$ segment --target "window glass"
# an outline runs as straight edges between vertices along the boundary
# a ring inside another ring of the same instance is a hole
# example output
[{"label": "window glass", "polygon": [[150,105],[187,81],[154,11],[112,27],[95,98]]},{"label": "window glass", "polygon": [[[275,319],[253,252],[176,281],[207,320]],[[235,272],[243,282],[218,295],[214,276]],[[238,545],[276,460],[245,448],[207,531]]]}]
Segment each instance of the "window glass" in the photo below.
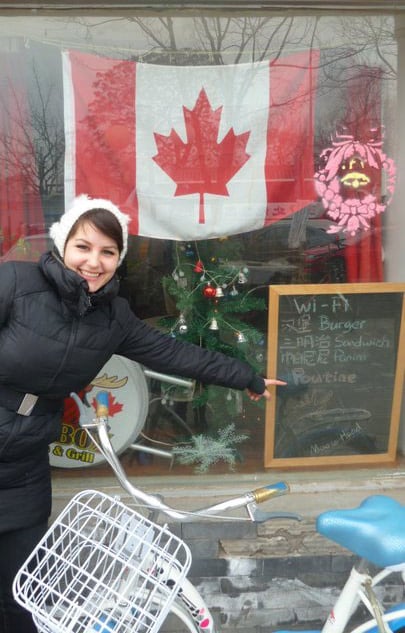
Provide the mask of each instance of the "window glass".
[{"label": "window glass", "polygon": [[[398,281],[401,277],[402,251],[399,234],[404,222],[398,200],[401,129],[397,119],[401,41],[397,39],[399,19],[392,14],[264,15],[120,16],[113,12],[97,16],[56,17],[4,16],[0,22],[0,260],[35,260],[51,246],[46,231],[76,192],[112,198],[133,215],[128,255],[121,271],[121,291],[137,315],[173,335],[244,358],[265,375],[267,358],[268,284]],[[263,469],[264,403],[252,404],[239,392],[195,384],[185,387],[148,378],[152,401],[142,441],[163,451],[191,440],[194,452],[179,454],[174,463],[178,473],[193,472],[194,467],[210,472],[251,471]],[[166,472],[170,459],[137,450],[127,458],[133,467],[150,473]],[[222,86],[222,102],[216,101],[209,87],[211,80]],[[211,449],[198,449],[195,437],[210,438]],[[188,87],[200,81],[202,88],[191,102]],[[192,157],[202,149],[206,160],[204,167]],[[170,119],[175,94],[178,119]],[[154,154],[138,151],[142,141]],[[196,128],[202,134],[199,140],[192,135]],[[233,121],[226,116],[229,109],[235,114]],[[194,129],[190,120],[200,120]]]}]

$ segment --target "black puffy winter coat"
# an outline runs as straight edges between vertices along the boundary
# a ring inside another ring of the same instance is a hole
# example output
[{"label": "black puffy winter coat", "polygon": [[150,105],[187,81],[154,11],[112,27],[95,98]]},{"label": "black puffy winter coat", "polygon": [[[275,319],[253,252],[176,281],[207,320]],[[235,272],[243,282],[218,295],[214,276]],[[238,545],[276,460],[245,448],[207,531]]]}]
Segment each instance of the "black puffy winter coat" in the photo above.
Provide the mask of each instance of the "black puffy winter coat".
[{"label": "black puffy winter coat", "polygon": [[6,408],[0,398],[0,531],[36,524],[49,516],[51,501],[50,471],[47,446],[58,438],[63,399],[72,391],[79,391],[89,384],[113,354],[122,355],[157,371],[197,379],[204,383],[220,385],[238,389],[250,388],[261,394],[264,389],[264,382],[250,366],[238,360],[179,341],[150,327],[134,315],[125,299],[118,297],[118,280],[114,278],[96,293],[89,294],[87,283],[74,272],[65,268],[62,262],[51,253],[45,253],[39,263],[8,262],[0,266],[0,386],[23,393],[31,393],[60,401],[60,412],[23,416]]}]

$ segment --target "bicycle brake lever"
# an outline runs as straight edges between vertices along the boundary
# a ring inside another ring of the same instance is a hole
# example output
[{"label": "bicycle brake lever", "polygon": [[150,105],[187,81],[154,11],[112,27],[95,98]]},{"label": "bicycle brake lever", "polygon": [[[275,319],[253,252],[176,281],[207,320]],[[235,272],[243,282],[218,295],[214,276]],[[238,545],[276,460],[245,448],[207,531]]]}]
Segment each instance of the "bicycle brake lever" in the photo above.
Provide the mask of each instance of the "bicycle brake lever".
[{"label": "bicycle brake lever", "polygon": [[286,512],[268,512],[260,510],[255,502],[253,502],[246,505],[248,513],[252,521],[258,523],[262,523],[272,519],[288,519],[300,521],[304,518],[302,516],[296,513]]},{"label": "bicycle brake lever", "polygon": [[83,402],[75,392],[70,392],[70,396],[75,402],[79,410],[80,417],[79,418],[79,424],[81,428],[84,428],[94,426],[95,424],[93,417],[91,415],[92,411],[90,407],[86,407]]}]

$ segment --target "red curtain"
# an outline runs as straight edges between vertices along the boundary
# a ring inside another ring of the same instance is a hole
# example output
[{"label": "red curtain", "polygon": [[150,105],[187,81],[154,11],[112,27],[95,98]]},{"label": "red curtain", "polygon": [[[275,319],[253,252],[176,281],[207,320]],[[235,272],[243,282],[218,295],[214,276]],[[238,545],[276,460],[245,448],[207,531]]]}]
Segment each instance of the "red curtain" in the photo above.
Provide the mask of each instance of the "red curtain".
[{"label": "red curtain", "polygon": [[[348,82],[347,107],[344,124],[347,132],[360,142],[365,143],[370,139],[373,129],[381,133],[381,71],[377,68],[365,66],[357,68]],[[378,282],[384,279],[382,251],[381,216],[376,216],[370,223],[369,231],[362,231],[356,236],[357,240],[345,247],[345,251],[347,282]],[[381,203],[381,175],[373,184],[373,193]]]},{"label": "red curtain", "polygon": [[0,58],[0,215],[0,254],[4,255],[11,246],[20,238],[33,233],[43,232],[45,228],[38,181],[31,114],[28,102],[23,60],[21,53],[1,53]]},{"label": "red curtain", "polygon": [[370,282],[383,281],[384,277],[383,268],[382,252],[381,233],[381,216],[377,216],[372,223],[371,230],[363,236],[361,240],[357,243],[346,246],[345,250],[346,270],[347,282]]}]

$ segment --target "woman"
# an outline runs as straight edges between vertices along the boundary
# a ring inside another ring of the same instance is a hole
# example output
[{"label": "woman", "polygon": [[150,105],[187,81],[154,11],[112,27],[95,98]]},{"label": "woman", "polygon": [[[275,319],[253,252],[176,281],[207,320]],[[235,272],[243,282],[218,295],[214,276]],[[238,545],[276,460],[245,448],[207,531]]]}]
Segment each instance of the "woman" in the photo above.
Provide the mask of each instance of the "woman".
[{"label": "woman", "polygon": [[28,613],[17,606],[12,597],[11,584],[16,572],[45,530],[51,507],[51,486],[48,445],[58,438],[64,398],[86,387],[113,354],[119,354],[157,371],[197,379],[201,382],[246,390],[252,400],[270,396],[266,386],[285,384],[281,381],[261,378],[248,365],[238,360],[179,341],[148,326],[133,314],[126,300],[117,296],[119,284],[116,273],[127,251],[128,217],[109,201],[81,196],[77,197],[72,206],[49,230],[56,249],[43,255],[38,263],[8,262],[0,266],[0,606],[0,633],[30,633],[36,630]]}]

